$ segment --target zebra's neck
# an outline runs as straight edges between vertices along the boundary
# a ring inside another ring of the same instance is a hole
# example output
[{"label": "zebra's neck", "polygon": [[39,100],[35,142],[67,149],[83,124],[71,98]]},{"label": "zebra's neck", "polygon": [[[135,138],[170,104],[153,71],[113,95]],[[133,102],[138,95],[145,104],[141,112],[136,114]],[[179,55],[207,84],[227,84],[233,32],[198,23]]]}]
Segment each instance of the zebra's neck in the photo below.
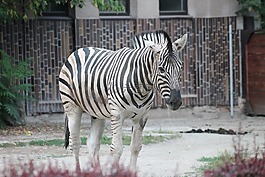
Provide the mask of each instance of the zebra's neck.
[{"label": "zebra's neck", "polygon": [[154,83],[156,79],[156,73],[155,75],[157,68],[157,59],[159,58],[156,58],[153,52],[149,51],[145,53],[145,54],[142,58],[142,66],[138,68],[138,72],[141,72],[143,76],[145,79],[144,83],[145,83],[148,88],[149,86],[149,91],[154,89]]}]

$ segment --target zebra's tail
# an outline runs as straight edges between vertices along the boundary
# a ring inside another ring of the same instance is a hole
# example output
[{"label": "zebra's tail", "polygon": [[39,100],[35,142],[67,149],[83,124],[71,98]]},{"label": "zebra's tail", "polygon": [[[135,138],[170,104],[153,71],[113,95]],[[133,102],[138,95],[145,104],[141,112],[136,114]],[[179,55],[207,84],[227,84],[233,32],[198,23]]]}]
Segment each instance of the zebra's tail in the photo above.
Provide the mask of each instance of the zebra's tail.
[{"label": "zebra's tail", "polygon": [[64,146],[66,150],[69,145],[69,141],[70,133],[68,123],[68,118],[66,112],[64,116],[65,122],[65,141]]}]

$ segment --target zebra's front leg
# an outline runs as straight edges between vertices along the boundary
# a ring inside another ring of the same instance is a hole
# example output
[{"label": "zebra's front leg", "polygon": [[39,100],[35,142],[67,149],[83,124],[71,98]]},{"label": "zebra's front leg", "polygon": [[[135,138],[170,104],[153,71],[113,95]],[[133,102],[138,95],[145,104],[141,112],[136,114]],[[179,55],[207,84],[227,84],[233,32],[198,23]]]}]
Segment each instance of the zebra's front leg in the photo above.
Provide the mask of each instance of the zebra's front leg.
[{"label": "zebra's front leg", "polygon": [[118,163],[119,160],[121,156],[123,151],[122,134],[122,127],[124,119],[123,120],[120,116],[118,117],[113,117],[115,116],[111,117],[111,124],[112,138],[112,142],[110,147],[111,153],[114,163]]},{"label": "zebra's front leg", "polygon": [[91,155],[92,159],[92,165],[94,165],[94,166],[99,164],[99,156],[100,144],[100,140],[104,131],[105,123],[105,119],[98,119],[94,117],[91,117],[91,128],[89,138],[87,142],[89,154]]},{"label": "zebra's front leg", "polygon": [[76,170],[79,171],[80,171],[79,155],[80,145],[80,127],[81,121],[82,109],[74,105],[73,105],[67,110],[66,108],[66,112],[68,119],[68,125],[70,134],[69,141],[70,150],[73,151],[74,156],[76,161]]},{"label": "zebra's front leg", "polygon": [[139,121],[134,122],[133,131],[131,141],[131,154],[130,163],[130,167],[132,170],[136,170],[136,166],[139,153],[141,151],[142,145],[142,133],[147,120],[147,118],[143,118]]}]

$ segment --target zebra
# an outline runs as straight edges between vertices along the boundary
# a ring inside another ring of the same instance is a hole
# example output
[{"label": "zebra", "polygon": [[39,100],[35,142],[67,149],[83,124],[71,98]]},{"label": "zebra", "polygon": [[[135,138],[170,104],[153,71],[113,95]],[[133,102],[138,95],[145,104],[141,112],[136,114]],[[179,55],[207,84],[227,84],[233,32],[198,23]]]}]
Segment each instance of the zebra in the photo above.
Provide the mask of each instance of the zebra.
[{"label": "zebra", "polygon": [[76,162],[76,169],[80,170],[79,156],[80,144],[80,132],[81,116],[84,110],[91,116],[91,125],[90,134],[88,140],[88,150],[94,164],[99,164],[99,157],[100,139],[103,133],[106,119],[110,119],[111,124],[112,140],[110,147],[111,153],[114,161],[118,162],[121,156],[123,150],[122,141],[122,126],[125,118],[130,118],[133,123],[133,131],[131,141],[131,154],[129,167],[136,169],[137,158],[142,146],[142,132],[144,127],[153,101],[155,89],[159,91],[170,109],[177,110],[182,104],[178,80],[176,80],[180,72],[178,58],[172,57],[172,45],[177,42],[183,46],[185,46],[187,36],[185,35],[180,39],[172,43],[167,35],[167,43],[156,44],[151,41],[145,41],[146,47],[142,47],[131,49],[126,47],[116,51],[93,47],[81,48],[73,52],[62,67],[59,76],[59,90],[65,113],[65,149],[69,146],[73,152]]}]

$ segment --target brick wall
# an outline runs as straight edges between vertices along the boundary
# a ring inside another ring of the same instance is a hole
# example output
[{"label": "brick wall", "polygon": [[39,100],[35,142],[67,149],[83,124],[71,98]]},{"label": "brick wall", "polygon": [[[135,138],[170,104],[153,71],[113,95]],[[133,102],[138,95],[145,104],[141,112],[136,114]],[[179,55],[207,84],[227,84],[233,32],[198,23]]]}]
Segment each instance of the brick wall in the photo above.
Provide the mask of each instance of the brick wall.
[{"label": "brick wall", "polygon": [[130,40],[134,33],[134,28],[135,24],[133,19],[111,20],[108,19],[104,20],[95,19],[93,20],[87,19],[84,19],[80,20],[76,20],[76,46],[77,48],[89,46],[93,46],[110,49],[111,50],[116,50],[126,46],[130,46]]},{"label": "brick wall", "polygon": [[[63,111],[58,92],[58,76],[60,68],[63,64],[67,57],[74,49],[87,46],[95,46],[115,50],[125,46],[130,46],[130,39],[133,34],[158,29],[163,29],[168,32],[171,37],[172,42],[187,32],[189,37],[187,45],[181,53],[181,57],[184,61],[184,66],[182,76],[182,88],[183,102],[185,106],[206,105],[212,105],[216,106],[229,104],[229,50],[228,17],[223,18],[186,18],[156,19],[97,19],[67,20],[31,20],[27,23],[17,22],[0,25],[0,47],[19,60],[30,57],[34,59],[31,65],[35,75],[27,79],[27,82],[33,84],[32,94],[37,98],[38,102],[28,102],[27,107],[28,114],[32,114],[48,112],[59,112]],[[239,94],[239,64],[238,35],[235,24],[235,18],[233,18],[233,25],[234,87],[235,99]],[[164,103],[158,95],[153,106],[164,106]]]},{"label": "brick wall", "polygon": [[57,112],[63,110],[58,92],[58,74],[62,65],[66,60],[68,56],[74,49],[73,34],[73,28],[72,21],[65,20],[61,21],[31,20],[29,20],[28,23],[20,22],[7,23],[0,26],[0,47],[5,50],[9,54],[19,60],[23,60],[23,58],[32,58],[31,68],[34,74],[31,78],[29,78],[24,82],[30,83],[33,85],[31,93],[37,101],[32,102],[30,101],[26,104],[27,114],[33,114],[47,112]]},{"label": "brick wall", "polygon": [[[191,62],[193,66],[195,75],[194,77],[195,81],[194,89],[196,89],[197,99],[195,105],[229,105],[229,31],[229,27],[228,18],[214,18],[210,19],[194,19],[195,32],[193,37],[194,39],[195,58],[194,56]],[[239,94],[239,36],[236,30],[236,25],[235,18],[233,18],[232,26],[233,30],[233,55],[234,89],[234,98],[238,98]],[[235,100],[237,104],[237,99],[235,99]]]}]

